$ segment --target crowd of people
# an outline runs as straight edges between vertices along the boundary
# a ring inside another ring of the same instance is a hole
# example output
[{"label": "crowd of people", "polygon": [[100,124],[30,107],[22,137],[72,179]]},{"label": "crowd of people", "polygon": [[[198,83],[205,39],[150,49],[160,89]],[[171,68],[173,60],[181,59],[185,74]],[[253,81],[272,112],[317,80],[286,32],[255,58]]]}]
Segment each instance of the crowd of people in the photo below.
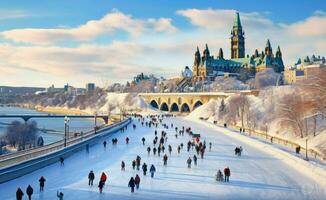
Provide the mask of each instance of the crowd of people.
[{"label": "crowd of people", "polygon": [[[164,123],[164,118],[171,116],[163,115],[156,115],[144,116],[136,114],[132,117],[140,123],[142,127],[154,128],[154,131],[152,143],[147,143],[152,145],[145,146],[146,144],[146,138],[143,136],[139,142],[144,148],[148,156],[153,156],[162,157],[163,168],[168,165],[169,156],[171,157],[173,150],[173,145],[168,143],[168,133],[169,129],[175,131],[175,138],[183,137],[187,135],[190,138],[186,144],[186,149],[188,154],[194,152],[194,156],[189,156],[187,160],[185,160],[185,169],[187,168],[191,169],[192,165],[197,166],[197,158],[204,159],[207,146],[205,140],[201,141],[200,134],[194,134],[191,127],[185,128],[184,126],[180,127],[175,126],[173,123],[169,124]],[[132,170],[142,171],[142,174],[145,178],[148,170],[151,178],[153,178],[157,168],[152,164],[143,163],[141,158],[138,154],[136,158],[130,161]],[[127,185],[132,193],[133,193],[140,188],[141,176],[137,172],[135,176],[131,176]],[[215,176],[216,181],[223,182],[229,182],[231,174],[230,167],[226,167],[222,172],[219,168]],[[98,185],[99,191],[101,194],[108,179],[108,175],[104,172],[100,172]],[[94,185],[95,175],[94,171],[90,170],[88,174],[88,184],[91,188]],[[16,195],[16,200],[22,200],[24,193],[21,188],[17,188]],[[42,175],[39,180],[40,192],[43,192],[46,180]],[[28,185],[26,192],[28,199],[31,200],[33,193],[33,189],[31,185]],[[176,146],[176,154],[181,154],[184,146],[183,141]],[[241,146],[235,148],[235,155],[241,156],[243,150]],[[126,162],[121,160],[121,170],[123,173],[126,169]],[[57,191],[57,196],[59,200],[63,200],[64,194],[61,192]],[[112,145],[117,145],[118,141],[118,138],[112,138]],[[64,158],[60,157],[59,161],[61,166],[64,166]],[[127,136],[125,138],[125,144],[128,145],[131,139]],[[212,148],[212,142],[208,142],[209,150],[210,152]],[[160,133],[156,130],[160,126],[164,128]],[[107,143],[105,139],[103,142],[103,147],[107,148]],[[133,130],[136,130],[136,124],[132,124]],[[124,132],[128,128],[122,128],[120,132]],[[165,151],[167,146],[167,152]]]}]

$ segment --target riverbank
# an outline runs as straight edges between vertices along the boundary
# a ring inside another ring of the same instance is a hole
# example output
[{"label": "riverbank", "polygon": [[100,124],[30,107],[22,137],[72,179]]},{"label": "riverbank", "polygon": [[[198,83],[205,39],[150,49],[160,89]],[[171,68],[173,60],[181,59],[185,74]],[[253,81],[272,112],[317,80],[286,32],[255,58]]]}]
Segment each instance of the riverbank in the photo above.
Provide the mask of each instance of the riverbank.
[{"label": "riverbank", "polygon": [[41,112],[53,114],[57,114],[74,115],[83,115],[90,114],[85,111],[80,110],[78,109],[72,108],[56,107],[49,107],[35,106],[35,110]]}]

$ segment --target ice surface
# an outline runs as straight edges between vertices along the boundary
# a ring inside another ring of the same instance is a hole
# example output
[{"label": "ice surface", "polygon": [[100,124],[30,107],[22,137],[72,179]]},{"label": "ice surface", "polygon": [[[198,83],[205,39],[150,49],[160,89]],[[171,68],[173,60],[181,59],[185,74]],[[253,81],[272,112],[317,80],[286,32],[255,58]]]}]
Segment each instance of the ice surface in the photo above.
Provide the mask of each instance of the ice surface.
[{"label": "ice surface", "polygon": [[[269,199],[273,200],[282,199],[325,199],[325,191],[320,183],[294,169],[297,166],[289,166],[278,158],[258,148],[228,135],[208,126],[199,123],[187,121],[181,118],[171,118],[164,121],[168,124],[173,123],[179,127],[186,126],[191,126],[195,133],[199,133],[207,143],[212,142],[212,152],[207,151],[204,159],[198,159],[198,165],[188,169],[186,165],[187,158],[194,155],[194,149],[189,154],[186,150],[186,143],[190,138],[187,134],[174,138],[174,129],[168,129],[168,142],[173,148],[172,156],[169,157],[167,166],[163,166],[162,156],[147,155],[146,148],[151,145],[154,137],[154,128],[143,127],[134,120],[138,127],[135,131],[129,126],[127,131],[123,133],[117,132],[106,138],[108,145],[104,149],[102,142],[90,148],[89,152],[81,151],[66,159],[63,168],[59,163],[43,168],[32,173],[0,185],[0,200],[7,200],[15,199],[15,191],[18,186],[22,187],[24,192],[28,184],[32,185],[35,193],[32,199],[55,200],[57,190],[63,191],[65,200],[96,200],[113,199],[117,200],[132,199],[228,199]],[[142,162],[155,165],[157,172],[152,180],[149,176],[144,177],[141,171],[132,170],[131,161],[139,154],[142,158]],[[231,170],[231,177],[229,183],[216,182],[214,176],[219,168],[223,170],[228,165]],[[127,186],[129,179],[138,173],[141,178],[140,189],[132,194]],[[108,180],[101,195],[98,191],[98,181],[101,172],[107,172]],[[43,175],[46,179],[45,190],[42,194],[38,192],[38,178]],[[88,186],[87,174],[91,169],[95,172],[95,184],[92,188]],[[234,148],[241,145],[245,149],[241,158],[234,155]],[[178,156],[176,148],[182,141],[185,146]],[[126,171],[122,172],[119,165],[123,159],[126,163]],[[112,137],[118,137],[118,146],[112,146],[111,141]],[[142,146],[141,139],[144,135],[146,139],[146,145]],[[127,146],[124,139],[127,135],[131,140]],[[159,126],[158,131],[159,135],[163,128]]]}]

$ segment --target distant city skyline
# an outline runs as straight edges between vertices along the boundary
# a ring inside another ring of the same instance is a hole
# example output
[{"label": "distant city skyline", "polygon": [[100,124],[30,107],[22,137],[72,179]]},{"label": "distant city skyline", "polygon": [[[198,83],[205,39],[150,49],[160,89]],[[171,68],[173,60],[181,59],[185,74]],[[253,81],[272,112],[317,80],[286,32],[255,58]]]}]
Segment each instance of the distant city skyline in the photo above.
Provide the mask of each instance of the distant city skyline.
[{"label": "distant city skyline", "polygon": [[116,82],[131,81],[134,76],[142,72],[146,74],[152,73],[157,76],[172,77],[180,75],[182,69],[187,65],[192,67],[194,53],[198,44],[201,53],[207,43],[212,55],[217,56],[219,48],[223,48],[225,58],[230,58],[230,35],[235,11],[239,10],[246,40],[246,54],[252,55],[255,49],[262,51],[267,39],[271,40],[271,45],[274,51],[280,45],[285,66],[292,65],[299,57],[315,55],[325,56],[326,48],[326,7],[324,1],[314,1],[304,0],[294,4],[293,1],[270,1],[262,3],[254,0],[244,1],[209,0],[205,1],[113,1],[92,1],[82,2],[74,0],[70,1],[35,1],[21,2],[13,0],[0,2],[0,85],[17,86],[36,86],[47,87],[53,84],[57,87],[63,87],[66,83],[78,87],[85,87],[85,83],[92,82],[101,87]]}]

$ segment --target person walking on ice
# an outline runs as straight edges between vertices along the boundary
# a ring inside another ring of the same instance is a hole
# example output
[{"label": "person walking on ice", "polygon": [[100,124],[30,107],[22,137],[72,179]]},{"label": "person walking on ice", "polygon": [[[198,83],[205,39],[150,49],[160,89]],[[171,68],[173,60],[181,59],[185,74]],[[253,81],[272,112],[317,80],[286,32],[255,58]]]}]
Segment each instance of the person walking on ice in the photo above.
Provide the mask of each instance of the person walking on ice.
[{"label": "person walking on ice", "polygon": [[151,148],[149,147],[147,148],[148,156],[150,155]]},{"label": "person walking on ice", "polygon": [[191,168],[191,163],[192,161],[190,157],[187,159],[187,162],[188,168]]},{"label": "person walking on ice", "polygon": [[226,167],[224,170],[225,182],[229,182],[229,178],[231,174],[229,167]]},{"label": "person walking on ice", "polygon": [[93,186],[93,182],[95,178],[95,175],[93,171],[91,170],[88,175],[89,182],[88,183],[89,186]]},{"label": "person walking on ice", "polygon": [[26,188],[26,193],[28,197],[29,200],[31,200],[31,198],[33,193],[33,189],[30,184],[29,186],[28,184],[27,190]]},{"label": "person walking on ice", "polygon": [[46,180],[42,175],[40,179],[39,178],[40,192],[44,191],[44,187]]},{"label": "person walking on ice", "polygon": [[22,200],[22,198],[24,194],[20,187],[18,187],[16,193],[16,200]]},{"label": "person walking on ice", "polygon": [[223,172],[222,174],[221,170],[218,170],[217,174],[216,175],[216,180],[220,182],[224,181],[223,180]]},{"label": "person walking on ice", "polygon": [[63,200],[63,198],[64,194],[61,192],[57,191],[57,196],[59,200]]},{"label": "person walking on ice", "polygon": [[138,174],[137,173],[134,180],[135,182],[136,188],[138,191],[140,183],[140,178]]},{"label": "person walking on ice", "polygon": [[197,156],[195,155],[193,157],[195,167],[197,164]]},{"label": "person walking on ice", "polygon": [[135,182],[134,178],[132,176],[129,181],[128,186],[129,187],[131,188],[131,193],[133,193],[134,192]]},{"label": "person walking on ice", "polygon": [[165,154],[163,157],[163,162],[165,167],[167,164],[168,156]]},{"label": "person walking on ice", "polygon": [[151,178],[154,178],[154,174],[156,171],[155,166],[152,164],[150,168]]},{"label": "person walking on ice", "polygon": [[125,162],[123,160],[121,163],[121,171],[125,171]]},{"label": "person walking on ice", "polygon": [[142,168],[144,177],[145,175],[146,177],[147,169],[147,164],[145,163],[143,163]]}]

